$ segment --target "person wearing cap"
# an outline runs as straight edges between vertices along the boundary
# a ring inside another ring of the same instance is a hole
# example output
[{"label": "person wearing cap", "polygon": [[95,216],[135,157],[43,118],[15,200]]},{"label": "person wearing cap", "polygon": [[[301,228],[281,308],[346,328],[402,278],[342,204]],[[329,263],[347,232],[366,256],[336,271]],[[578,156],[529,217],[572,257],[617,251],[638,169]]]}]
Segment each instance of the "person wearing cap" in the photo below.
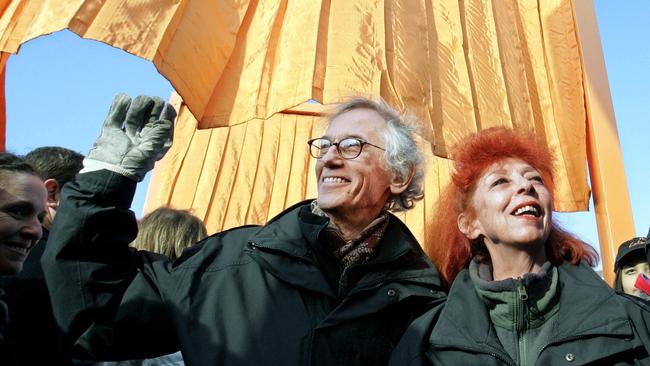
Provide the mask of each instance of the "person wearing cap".
[{"label": "person wearing cap", "polygon": [[619,247],[615,262],[615,273],[616,271],[615,286],[615,290],[631,295],[639,297],[646,297],[639,288],[635,286],[638,277],[642,274],[646,276],[650,276],[650,266],[646,257],[646,237],[636,237],[622,243]]}]

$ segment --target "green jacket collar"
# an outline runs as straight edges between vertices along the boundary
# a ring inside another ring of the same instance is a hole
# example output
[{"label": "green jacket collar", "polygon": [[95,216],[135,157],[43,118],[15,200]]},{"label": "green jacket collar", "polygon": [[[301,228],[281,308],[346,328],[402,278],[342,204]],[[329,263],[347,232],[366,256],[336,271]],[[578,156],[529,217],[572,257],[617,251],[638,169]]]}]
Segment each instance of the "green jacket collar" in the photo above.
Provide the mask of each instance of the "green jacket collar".
[{"label": "green jacket collar", "polygon": [[557,269],[548,262],[543,265],[539,273],[530,273],[518,279],[508,279],[500,281],[493,281],[491,274],[491,265],[471,261],[468,271],[470,277],[479,296],[485,303],[489,310],[490,317],[494,325],[502,328],[523,330],[537,328],[545,323],[558,310],[559,290]]}]

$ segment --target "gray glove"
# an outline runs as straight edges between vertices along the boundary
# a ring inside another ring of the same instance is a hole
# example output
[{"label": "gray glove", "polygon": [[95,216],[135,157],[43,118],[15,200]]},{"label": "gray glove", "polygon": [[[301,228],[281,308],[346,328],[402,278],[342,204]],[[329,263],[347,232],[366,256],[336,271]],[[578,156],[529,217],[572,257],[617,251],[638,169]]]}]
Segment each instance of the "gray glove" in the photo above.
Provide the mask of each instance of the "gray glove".
[{"label": "gray glove", "polygon": [[102,169],[107,169],[113,171],[137,181],[142,181],[146,173],[153,168],[156,161],[162,158],[171,145],[173,133],[173,121],[177,115],[173,107],[157,97],[138,96],[132,101],[126,94],[118,94],[114,98],[107,117],[104,122],[100,136],[98,137],[84,162],[84,168],[81,173]]}]

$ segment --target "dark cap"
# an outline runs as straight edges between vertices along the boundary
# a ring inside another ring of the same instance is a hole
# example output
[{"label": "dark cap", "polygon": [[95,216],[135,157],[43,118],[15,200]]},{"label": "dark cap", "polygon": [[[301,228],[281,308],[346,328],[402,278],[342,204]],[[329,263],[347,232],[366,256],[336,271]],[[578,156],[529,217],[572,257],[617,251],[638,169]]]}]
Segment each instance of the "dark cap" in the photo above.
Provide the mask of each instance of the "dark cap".
[{"label": "dark cap", "polygon": [[646,243],[646,237],[636,237],[622,243],[619,247],[615,262],[615,268],[621,268],[621,262],[624,258],[629,256],[633,253],[645,253]]}]

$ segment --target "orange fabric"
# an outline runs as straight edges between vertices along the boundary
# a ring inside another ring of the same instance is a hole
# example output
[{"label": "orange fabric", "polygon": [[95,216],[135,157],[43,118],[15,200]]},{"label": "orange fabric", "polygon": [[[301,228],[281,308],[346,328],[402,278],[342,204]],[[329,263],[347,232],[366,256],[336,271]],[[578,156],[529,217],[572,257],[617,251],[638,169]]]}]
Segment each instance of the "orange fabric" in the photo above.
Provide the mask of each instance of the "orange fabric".
[{"label": "orange fabric", "polygon": [[614,285],[615,275],[614,266],[616,254],[621,243],[635,236],[635,228],[627,185],[622,153],[620,145],[602,48],[593,3],[581,1],[575,3],[579,38],[581,42],[581,54],[586,75],[585,90],[587,97],[587,134],[590,177],[594,198],[594,210],[598,231],[604,278],[610,285]]},{"label": "orange fabric", "polygon": [[[272,119],[273,114],[312,99],[327,104],[338,102],[342,96],[353,94],[382,95],[390,104],[408,108],[425,122],[424,135],[432,144],[436,155],[445,157],[450,146],[469,133],[491,126],[502,125],[530,129],[545,137],[558,157],[556,208],[563,211],[587,210],[590,191],[586,183],[585,102],[583,71],[571,0],[423,0],[417,1],[319,0],[303,1],[251,0],[201,1],[88,0],[46,1],[12,0],[0,5],[0,51],[16,52],[20,44],[37,36],[67,28],[83,37],[101,41],[152,61],[163,75],[169,79],[199,122],[199,128],[232,126],[227,136],[217,136],[218,132],[205,132],[196,136],[196,142],[209,148],[218,137],[234,143],[248,135],[242,122]],[[242,152],[224,149],[218,164],[229,162]],[[225,220],[225,216],[216,215],[214,221]]]}]

